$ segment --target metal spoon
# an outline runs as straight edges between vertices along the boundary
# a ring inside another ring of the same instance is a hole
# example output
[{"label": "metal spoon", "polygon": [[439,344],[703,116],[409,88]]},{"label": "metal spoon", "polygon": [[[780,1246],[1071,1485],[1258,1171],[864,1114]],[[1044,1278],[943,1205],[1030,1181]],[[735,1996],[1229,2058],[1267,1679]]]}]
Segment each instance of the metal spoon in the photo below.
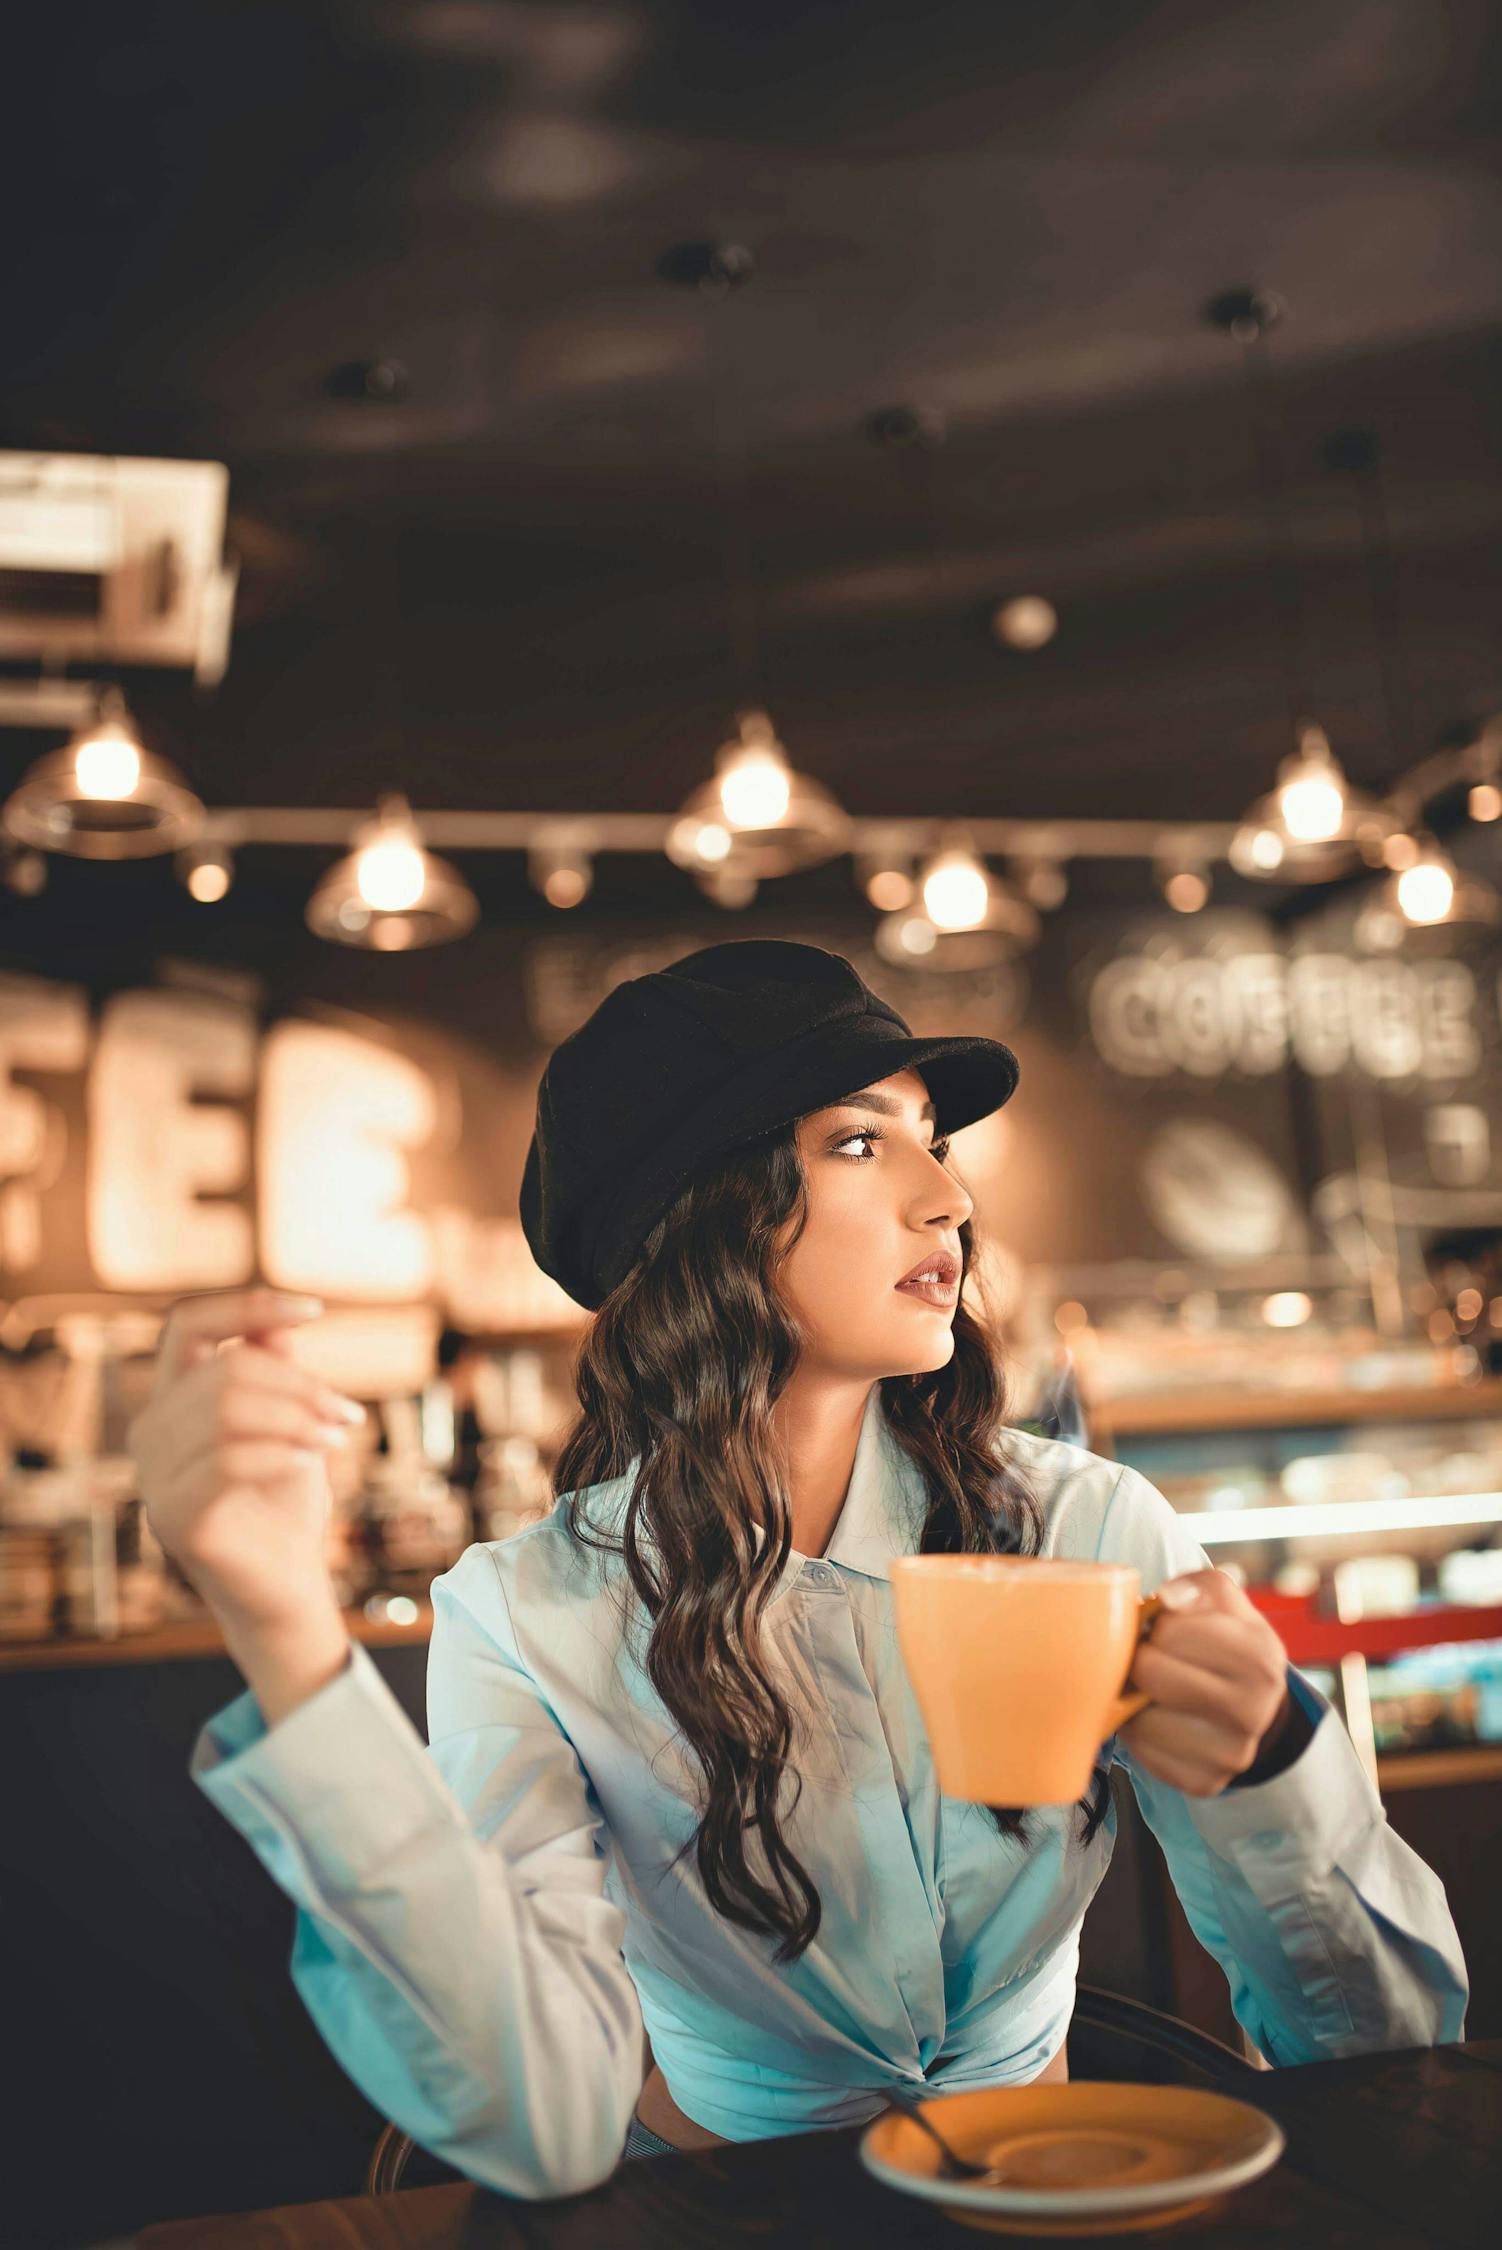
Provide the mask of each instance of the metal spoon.
[{"label": "metal spoon", "polygon": [[995,2167],[965,2159],[956,2154],[926,2114],[917,2098],[904,2092],[888,2092],[889,2105],[909,2118],[928,2134],[940,2151],[946,2176],[958,2179],[985,2180],[993,2178]]}]

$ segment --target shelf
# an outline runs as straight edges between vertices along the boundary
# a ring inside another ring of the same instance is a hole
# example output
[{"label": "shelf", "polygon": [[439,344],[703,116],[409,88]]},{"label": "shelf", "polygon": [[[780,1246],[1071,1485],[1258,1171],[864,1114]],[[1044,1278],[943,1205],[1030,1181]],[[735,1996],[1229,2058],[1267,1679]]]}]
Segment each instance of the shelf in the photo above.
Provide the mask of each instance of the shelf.
[{"label": "shelf", "polygon": [[1248,1588],[1252,1603],[1280,1635],[1291,1661],[1297,1665],[1335,1666],[1347,1655],[1358,1655],[1375,1662],[1429,1647],[1502,1639],[1502,1606],[1433,1605],[1406,1613],[1346,1621],[1316,1613],[1310,1597],[1280,1594],[1269,1587]]},{"label": "shelf", "polygon": [[1377,1758],[1378,1789],[1384,1794],[1394,1791],[1502,1780],[1502,1745],[1480,1744]]},{"label": "shelf", "polygon": [[1218,1510],[1179,1511],[1180,1520],[1192,1526],[1202,1547],[1298,1541],[1302,1539],[1375,1535],[1399,1531],[1460,1528],[1502,1521],[1502,1491],[1484,1493],[1430,1496],[1415,1495],[1393,1500],[1351,1500],[1312,1504],[1288,1503]]},{"label": "shelf", "polygon": [[[0,1673],[115,1666],[225,1655],[224,1641],[214,1620],[207,1618],[170,1623],[147,1631],[123,1634],[113,1638],[69,1637],[0,1643]],[[421,1601],[417,1618],[411,1624],[369,1620],[360,1610],[344,1612],[344,1622],[352,1639],[372,1648],[426,1643],[431,1635],[432,1611],[430,1602]]]},{"label": "shelf", "polygon": [[1092,1437],[1113,1440],[1126,1436],[1309,1427],[1389,1421],[1448,1420],[1502,1416],[1502,1378],[1490,1377],[1474,1384],[1276,1392],[1221,1388],[1085,1401]]}]

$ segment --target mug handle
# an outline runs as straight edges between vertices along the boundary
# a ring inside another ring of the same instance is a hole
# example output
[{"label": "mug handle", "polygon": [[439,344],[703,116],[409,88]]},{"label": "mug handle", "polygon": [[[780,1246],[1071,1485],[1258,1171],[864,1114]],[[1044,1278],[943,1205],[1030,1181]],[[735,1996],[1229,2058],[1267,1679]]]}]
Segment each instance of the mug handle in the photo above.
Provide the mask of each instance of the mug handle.
[{"label": "mug handle", "polygon": [[[1115,1733],[1125,1724],[1151,1703],[1153,1697],[1140,1689],[1118,1696],[1107,1716],[1104,1739]],[[1138,1606],[1137,1644],[1149,1636],[1151,1626],[1162,1608],[1161,1598],[1155,1595],[1141,1600]]]}]

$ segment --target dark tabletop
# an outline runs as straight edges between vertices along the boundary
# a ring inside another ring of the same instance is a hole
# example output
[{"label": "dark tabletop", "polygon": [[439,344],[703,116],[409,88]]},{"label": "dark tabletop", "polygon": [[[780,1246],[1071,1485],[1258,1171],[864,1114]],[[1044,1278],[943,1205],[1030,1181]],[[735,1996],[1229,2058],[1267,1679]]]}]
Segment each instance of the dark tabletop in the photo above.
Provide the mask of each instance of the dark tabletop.
[{"label": "dark tabletop", "polygon": [[[630,2161],[591,2194],[543,2203],[514,2201],[465,2183],[144,2227],[137,2250],[381,2250],[700,2250],[746,2244],[761,2250],[910,2250],[957,2250],[985,2238],[939,2211],[877,2184],[858,2162],[860,2127],[787,2136],[694,2155]],[[1257,2250],[1263,2245],[1380,2250],[1495,2244],[1502,2235],[1502,2039],[1394,2052],[1260,2073],[1245,2095],[1279,2122],[1289,2143],[1282,2161],[1261,2179],[1170,2230],[1174,2240],[1217,2250]],[[1023,2246],[1044,2237],[994,2235],[989,2239]]]}]

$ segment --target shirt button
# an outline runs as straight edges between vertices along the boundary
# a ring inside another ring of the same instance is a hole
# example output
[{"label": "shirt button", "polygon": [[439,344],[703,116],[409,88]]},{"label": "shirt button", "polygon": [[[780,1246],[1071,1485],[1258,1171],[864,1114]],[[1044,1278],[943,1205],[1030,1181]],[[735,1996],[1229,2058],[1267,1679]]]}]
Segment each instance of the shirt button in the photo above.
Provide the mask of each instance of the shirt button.
[{"label": "shirt button", "polygon": [[833,1583],[833,1572],[831,1566],[816,1560],[807,1564],[807,1573],[810,1583],[820,1586],[826,1586]]}]

